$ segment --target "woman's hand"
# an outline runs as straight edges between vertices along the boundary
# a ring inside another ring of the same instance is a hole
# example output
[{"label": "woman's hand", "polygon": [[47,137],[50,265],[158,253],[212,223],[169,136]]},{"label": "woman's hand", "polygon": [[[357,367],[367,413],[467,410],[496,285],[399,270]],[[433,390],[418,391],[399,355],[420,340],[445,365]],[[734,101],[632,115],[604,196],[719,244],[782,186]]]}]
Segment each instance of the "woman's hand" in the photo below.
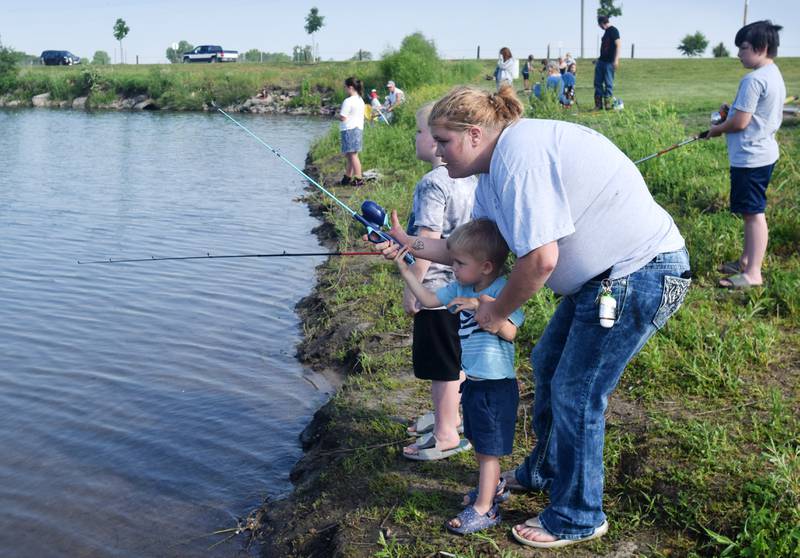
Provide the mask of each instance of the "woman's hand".
[{"label": "woman's hand", "polygon": [[389,234],[401,244],[388,241],[375,243],[371,241],[367,235],[363,235],[362,239],[368,242],[373,250],[382,252],[386,260],[395,260],[397,254],[401,247],[409,244],[410,239],[400,224],[396,210],[391,210],[391,227]]},{"label": "woman's hand", "polygon": [[507,320],[505,316],[498,316],[495,312],[495,299],[487,295],[481,295],[479,298],[479,306],[476,313],[475,318],[479,326],[484,330],[490,333],[496,334]]}]

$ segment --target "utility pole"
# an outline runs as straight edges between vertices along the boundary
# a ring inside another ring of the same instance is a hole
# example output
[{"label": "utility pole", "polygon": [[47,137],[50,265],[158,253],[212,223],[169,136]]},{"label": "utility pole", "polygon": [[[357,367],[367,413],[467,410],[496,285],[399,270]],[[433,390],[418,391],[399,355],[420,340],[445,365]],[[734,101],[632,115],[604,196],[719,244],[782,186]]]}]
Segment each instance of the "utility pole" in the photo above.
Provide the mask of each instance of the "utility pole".
[{"label": "utility pole", "polygon": [[476,59],[479,60],[480,60],[480,45],[478,45],[477,48],[477,54]]},{"label": "utility pole", "polygon": [[745,0],[744,4],[744,8],[743,25],[747,25],[747,14],[748,10],[749,0]]},{"label": "utility pole", "polygon": [[581,0],[581,7],[580,18],[581,16],[580,25],[581,34],[580,39],[580,59],[584,58],[584,0]]}]

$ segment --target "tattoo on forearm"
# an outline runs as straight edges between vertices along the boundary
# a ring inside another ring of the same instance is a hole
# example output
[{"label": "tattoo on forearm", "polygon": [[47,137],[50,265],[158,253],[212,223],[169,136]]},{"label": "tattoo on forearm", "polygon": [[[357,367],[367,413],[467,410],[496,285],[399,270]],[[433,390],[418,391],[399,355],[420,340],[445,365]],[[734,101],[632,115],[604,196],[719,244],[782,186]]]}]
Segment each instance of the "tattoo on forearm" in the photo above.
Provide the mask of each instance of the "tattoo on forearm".
[{"label": "tattoo on forearm", "polygon": [[423,250],[424,248],[424,242],[420,239],[418,238],[413,242],[412,247],[415,250]]}]

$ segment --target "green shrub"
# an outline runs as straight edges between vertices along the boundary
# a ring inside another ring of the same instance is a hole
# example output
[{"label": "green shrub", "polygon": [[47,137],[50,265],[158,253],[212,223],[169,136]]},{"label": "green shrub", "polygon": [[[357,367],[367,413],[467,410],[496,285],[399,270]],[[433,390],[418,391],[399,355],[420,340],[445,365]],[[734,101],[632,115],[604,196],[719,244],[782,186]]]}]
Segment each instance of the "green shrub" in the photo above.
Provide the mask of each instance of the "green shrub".
[{"label": "green shrub", "polygon": [[17,58],[13,50],[6,47],[0,46],[0,94],[12,90],[16,84],[16,80],[19,69],[17,63]]},{"label": "green shrub", "polygon": [[380,64],[382,75],[385,80],[391,79],[397,82],[401,87],[409,89],[421,85],[441,82],[443,73],[442,68],[442,62],[439,58],[434,42],[425,38],[421,33],[415,33],[404,38],[398,51],[385,54]]}]

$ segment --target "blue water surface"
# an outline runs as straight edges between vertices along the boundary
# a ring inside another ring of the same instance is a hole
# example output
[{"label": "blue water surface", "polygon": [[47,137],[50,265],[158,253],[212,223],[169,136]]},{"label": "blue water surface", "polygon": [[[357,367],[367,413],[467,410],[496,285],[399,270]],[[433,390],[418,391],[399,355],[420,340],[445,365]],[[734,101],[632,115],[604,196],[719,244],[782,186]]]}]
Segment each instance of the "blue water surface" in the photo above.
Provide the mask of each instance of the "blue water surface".
[{"label": "blue water surface", "polygon": [[[314,269],[324,258],[246,259],[79,265],[76,260],[135,257],[319,250],[310,230],[317,224],[297,197],[303,194],[304,179],[219,114],[103,113],[42,109],[0,112],[0,511],[0,553],[4,556],[229,556],[236,553],[236,543],[206,549],[220,538],[200,536],[229,526],[268,496],[280,496],[291,489],[287,474],[301,453],[297,436],[326,395],[326,386],[293,358],[302,332],[293,306],[312,289]],[[237,117],[300,166],[312,140],[329,126],[327,122],[299,117]]]}]

